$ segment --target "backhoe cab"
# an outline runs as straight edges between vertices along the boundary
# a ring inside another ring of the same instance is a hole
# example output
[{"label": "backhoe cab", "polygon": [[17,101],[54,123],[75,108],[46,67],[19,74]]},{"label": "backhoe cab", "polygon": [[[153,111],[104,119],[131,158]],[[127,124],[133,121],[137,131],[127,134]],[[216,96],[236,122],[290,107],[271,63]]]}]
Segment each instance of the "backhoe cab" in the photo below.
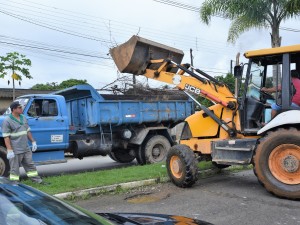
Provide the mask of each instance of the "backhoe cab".
[{"label": "backhoe cab", "polygon": [[[152,79],[175,85],[192,98],[201,110],[186,119],[179,144],[174,146],[169,150],[166,163],[169,176],[172,182],[179,187],[190,187],[197,181],[197,163],[202,160],[210,160],[217,168],[224,168],[231,165],[242,165],[253,164],[255,175],[268,191],[280,197],[292,199],[300,199],[300,134],[298,130],[300,122],[300,108],[291,106],[291,102],[293,90],[291,83],[291,69],[300,70],[300,45],[245,52],[244,56],[249,59],[248,63],[234,67],[235,75],[238,79],[238,93],[233,94],[227,86],[199,69],[195,68],[188,64],[181,64],[184,52],[137,36],[133,36],[129,41],[109,50],[120,72],[142,75]],[[272,78],[275,73],[278,78],[274,85],[283,87],[274,96],[261,92],[261,88],[267,84]],[[274,119],[270,120],[270,106],[274,101],[283,108]],[[214,104],[207,108],[197,101],[197,95],[207,98]]]}]

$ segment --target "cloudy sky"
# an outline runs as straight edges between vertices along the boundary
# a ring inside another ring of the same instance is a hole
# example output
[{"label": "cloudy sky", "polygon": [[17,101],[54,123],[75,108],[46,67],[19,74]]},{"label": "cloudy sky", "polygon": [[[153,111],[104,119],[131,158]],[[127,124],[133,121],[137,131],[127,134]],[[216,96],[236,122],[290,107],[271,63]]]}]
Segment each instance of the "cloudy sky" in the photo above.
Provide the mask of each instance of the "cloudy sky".
[{"label": "cloudy sky", "polygon": [[[270,47],[270,36],[267,30],[260,31],[253,30],[241,35],[234,45],[226,42],[230,21],[219,18],[213,18],[209,27],[201,22],[196,9],[200,7],[203,0],[176,0],[176,2],[190,7],[175,7],[165,3],[169,0],[96,0],[92,1],[72,0],[0,0],[0,21],[1,25],[0,40],[0,55],[15,51],[26,55],[32,62],[30,70],[33,79],[23,79],[21,88],[29,88],[38,83],[59,83],[68,79],[86,79],[92,86],[99,89],[114,81],[119,75],[117,69],[108,53],[110,48],[127,41],[133,34],[183,50],[185,54],[183,62],[190,62],[190,49],[193,49],[194,63],[195,67],[203,70],[212,75],[225,75],[230,69],[230,61],[235,59],[237,52],[261,48]],[[299,20],[288,20],[280,26],[284,28],[290,28],[294,31],[280,30],[283,38],[282,45],[299,44]],[[12,87],[7,84],[8,76],[0,81],[0,88]],[[151,83],[154,87],[159,84]]]}]

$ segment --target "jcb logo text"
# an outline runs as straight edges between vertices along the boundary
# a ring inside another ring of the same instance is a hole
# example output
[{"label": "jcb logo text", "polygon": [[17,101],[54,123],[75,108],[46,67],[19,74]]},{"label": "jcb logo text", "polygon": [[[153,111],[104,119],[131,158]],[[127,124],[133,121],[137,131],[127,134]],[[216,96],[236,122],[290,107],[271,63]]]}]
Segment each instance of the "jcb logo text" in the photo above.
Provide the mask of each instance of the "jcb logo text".
[{"label": "jcb logo text", "polygon": [[201,90],[200,89],[195,87],[188,84],[185,84],[185,89],[191,92],[193,92],[197,94],[200,94],[201,92]]}]

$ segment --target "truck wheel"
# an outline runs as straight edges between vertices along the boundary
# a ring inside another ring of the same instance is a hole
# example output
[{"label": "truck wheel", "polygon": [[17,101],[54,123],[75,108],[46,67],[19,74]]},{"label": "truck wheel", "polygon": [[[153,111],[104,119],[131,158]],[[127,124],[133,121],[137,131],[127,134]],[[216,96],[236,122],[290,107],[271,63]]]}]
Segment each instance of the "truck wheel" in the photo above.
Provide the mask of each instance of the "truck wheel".
[{"label": "truck wheel", "polygon": [[0,146],[0,176],[8,177],[9,175],[10,166],[9,165],[9,161],[7,159],[6,154],[7,156],[6,151],[6,149],[4,147]]},{"label": "truck wheel", "polygon": [[129,150],[122,150],[124,149],[120,150],[112,151],[109,153],[110,158],[117,162],[122,163],[128,163],[132,162],[135,158],[135,156],[132,156],[129,152]]},{"label": "truck wheel", "polygon": [[145,165],[146,163],[146,161],[143,152],[142,154],[143,149],[142,151],[143,148],[140,146],[139,147],[135,149],[135,156],[137,161],[139,165]]},{"label": "truck wheel", "polygon": [[187,187],[191,187],[196,181],[198,177],[197,178],[198,170],[197,161],[194,153],[188,146],[184,145],[175,145],[170,149],[168,153],[166,162],[167,170],[169,176],[171,180],[176,186],[185,188]]},{"label": "truck wheel", "polygon": [[275,131],[267,133],[267,135],[259,140],[259,143],[256,149],[253,162],[254,166],[254,173],[262,185],[271,193],[279,197],[290,199],[300,199],[300,131],[295,128],[284,129],[282,128]]},{"label": "truck wheel", "polygon": [[168,139],[165,137],[161,135],[154,135],[156,136],[151,136],[148,140],[147,139],[143,145],[142,150],[143,150],[142,155],[144,154],[144,155],[146,162],[150,164],[160,162],[165,160],[167,155],[168,150],[170,149],[171,145]]}]

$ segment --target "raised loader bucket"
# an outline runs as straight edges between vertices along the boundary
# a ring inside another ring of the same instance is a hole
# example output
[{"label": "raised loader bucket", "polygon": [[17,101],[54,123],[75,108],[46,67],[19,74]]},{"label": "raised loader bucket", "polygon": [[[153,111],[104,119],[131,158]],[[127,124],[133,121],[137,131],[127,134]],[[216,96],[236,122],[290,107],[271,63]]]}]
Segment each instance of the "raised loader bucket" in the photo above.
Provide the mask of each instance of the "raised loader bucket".
[{"label": "raised loader bucket", "polygon": [[[125,73],[129,73],[133,74],[138,75],[144,74],[146,68],[152,69],[154,70],[158,69],[161,63],[149,64],[149,60],[162,59],[169,59],[179,64],[180,64],[182,60],[184,55],[183,51],[174,48],[155,42],[134,35],[126,42],[114,48],[110,49],[110,53],[116,65],[120,72]],[[169,72],[177,73],[178,68],[172,68]]]}]

